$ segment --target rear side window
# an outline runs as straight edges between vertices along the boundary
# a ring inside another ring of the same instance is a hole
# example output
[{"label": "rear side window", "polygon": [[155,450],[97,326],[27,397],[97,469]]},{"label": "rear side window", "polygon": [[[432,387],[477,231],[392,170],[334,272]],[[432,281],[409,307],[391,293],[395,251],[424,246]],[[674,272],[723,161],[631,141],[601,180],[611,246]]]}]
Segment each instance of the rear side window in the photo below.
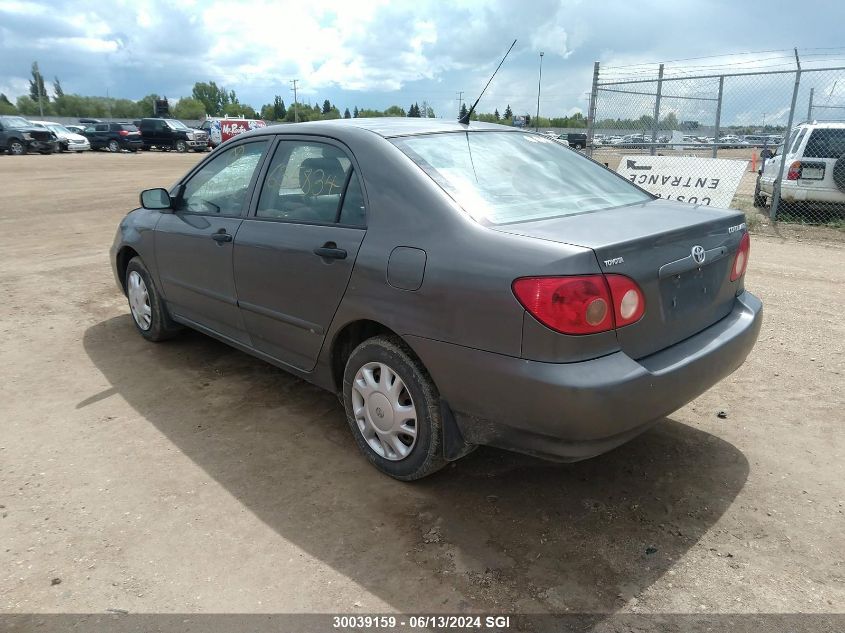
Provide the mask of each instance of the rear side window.
[{"label": "rear side window", "polygon": [[803,128],[795,137],[793,142],[790,148],[790,153],[794,153],[798,151],[798,149],[806,133],[806,128]]},{"label": "rear side window", "polygon": [[[357,177],[353,172],[350,159],[343,151],[335,146],[321,143],[298,141],[281,141],[277,147],[262,188],[255,217],[295,222],[329,224],[338,222],[358,226],[364,226],[363,197]],[[350,182],[346,196],[350,202],[345,203],[344,192]]]},{"label": "rear side window", "polygon": [[845,128],[840,129],[817,129],[813,130],[808,140],[804,153],[804,157],[811,158],[822,158],[837,159],[845,155]]},{"label": "rear side window", "polygon": [[538,134],[478,131],[414,136],[395,139],[394,144],[407,155],[457,202],[470,216],[483,223],[498,224],[544,219],[600,210],[651,201],[654,197],[608,169],[590,160],[560,143]]}]

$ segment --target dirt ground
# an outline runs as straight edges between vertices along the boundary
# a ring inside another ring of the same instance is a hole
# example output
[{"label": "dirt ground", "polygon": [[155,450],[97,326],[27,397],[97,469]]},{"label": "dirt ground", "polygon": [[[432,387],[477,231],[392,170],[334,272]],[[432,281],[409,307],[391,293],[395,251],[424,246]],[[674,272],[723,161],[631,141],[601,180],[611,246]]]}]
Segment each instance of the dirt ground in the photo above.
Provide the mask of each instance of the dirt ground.
[{"label": "dirt ground", "polygon": [[554,464],[486,448],[415,485],[399,483],[379,474],[357,453],[335,397],[204,336],[192,333],[160,345],[145,342],[133,330],[125,299],[115,287],[107,256],[116,227],[142,188],[171,184],[199,159],[197,155],[89,153],[82,155],[0,157],[0,334],[0,610],[8,612],[336,612],[539,612],[652,613],[845,612],[845,453],[843,383],[845,368],[845,243],[834,230],[816,239],[770,231],[754,235],[747,286],[765,301],[765,322],[757,347],[739,371],[641,437],[602,457],[575,464]]}]

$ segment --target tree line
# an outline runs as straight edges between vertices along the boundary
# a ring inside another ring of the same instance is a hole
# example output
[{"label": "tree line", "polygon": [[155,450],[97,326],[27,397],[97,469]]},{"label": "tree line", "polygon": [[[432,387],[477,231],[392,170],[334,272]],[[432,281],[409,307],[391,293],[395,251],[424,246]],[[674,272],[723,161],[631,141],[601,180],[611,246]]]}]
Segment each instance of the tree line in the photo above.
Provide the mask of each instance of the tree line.
[{"label": "tree line", "polygon": [[[287,105],[280,95],[275,95],[272,103],[265,104],[257,111],[250,105],[241,103],[235,91],[219,85],[213,81],[195,83],[189,96],[174,101],[170,107],[170,115],[183,120],[198,120],[206,116],[227,116],[264,119],[273,122],[310,121],[365,117],[407,117],[432,118],[436,116],[434,110],[427,102],[410,104],[407,110],[395,104],[383,110],[353,107],[352,111],[347,107],[341,112],[339,107],[326,99],[321,105],[298,102]],[[167,98],[154,93],[137,100],[122,98],[82,95],[65,93],[59,77],[53,77],[52,94],[48,93],[45,81],[37,62],[33,62],[28,94],[17,97],[14,103],[4,94],[0,93],[0,114],[18,114],[31,117],[48,116],[136,119],[154,116],[156,101]],[[539,118],[534,124],[540,127],[587,127],[584,115],[577,113],[568,117]],[[491,113],[473,112],[471,120],[491,122],[511,125],[514,113],[508,104],[502,114],[496,109]],[[640,120],[630,121],[630,129],[639,129],[642,125]],[[468,110],[463,103],[457,116],[463,116]],[[531,115],[525,115],[526,125],[532,125]],[[613,127],[625,128],[626,125],[614,123]]]}]

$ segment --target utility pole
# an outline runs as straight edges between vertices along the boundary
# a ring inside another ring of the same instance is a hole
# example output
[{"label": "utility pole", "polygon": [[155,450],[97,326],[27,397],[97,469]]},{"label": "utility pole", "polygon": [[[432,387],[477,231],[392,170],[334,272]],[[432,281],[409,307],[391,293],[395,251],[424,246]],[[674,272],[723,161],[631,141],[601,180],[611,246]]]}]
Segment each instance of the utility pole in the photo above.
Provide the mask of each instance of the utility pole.
[{"label": "utility pole", "polygon": [[812,113],[813,111],[814,88],[810,88],[807,120],[810,123],[813,119]]},{"label": "utility pole", "polygon": [[542,66],[542,64],[544,53],[541,51],[539,54],[540,58],[539,67],[538,90],[537,103],[537,107],[535,119],[535,132],[538,131],[539,121],[540,94],[541,92]]},{"label": "utility pole", "polygon": [[42,94],[42,87],[43,79],[39,70],[39,74],[36,80],[37,80],[38,94],[39,105],[40,115],[42,119],[44,115],[43,111]]},{"label": "utility pole", "polygon": [[297,85],[298,79],[294,79],[289,81],[292,85],[292,89],[294,93],[294,104],[295,122],[298,122],[298,115],[297,92]]},{"label": "utility pole", "polygon": [[458,111],[458,118],[460,118],[461,114],[461,108],[463,104],[463,98],[462,100],[463,91],[456,92],[458,99],[459,104]]}]

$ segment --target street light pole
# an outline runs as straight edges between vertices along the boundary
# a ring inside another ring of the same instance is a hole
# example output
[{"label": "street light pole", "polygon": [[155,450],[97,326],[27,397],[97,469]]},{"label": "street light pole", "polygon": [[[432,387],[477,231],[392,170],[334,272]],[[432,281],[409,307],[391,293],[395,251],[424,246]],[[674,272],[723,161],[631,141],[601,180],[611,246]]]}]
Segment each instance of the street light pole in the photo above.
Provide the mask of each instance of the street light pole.
[{"label": "street light pole", "polygon": [[298,122],[298,115],[297,92],[297,85],[298,79],[294,79],[289,81],[293,85],[292,89],[294,93],[294,104],[295,122]]},{"label": "street light pole", "polygon": [[538,84],[538,88],[537,107],[535,119],[535,131],[538,131],[539,119],[540,96],[541,90],[542,68],[542,64],[544,53],[541,51],[539,55],[540,56],[539,71]]}]

